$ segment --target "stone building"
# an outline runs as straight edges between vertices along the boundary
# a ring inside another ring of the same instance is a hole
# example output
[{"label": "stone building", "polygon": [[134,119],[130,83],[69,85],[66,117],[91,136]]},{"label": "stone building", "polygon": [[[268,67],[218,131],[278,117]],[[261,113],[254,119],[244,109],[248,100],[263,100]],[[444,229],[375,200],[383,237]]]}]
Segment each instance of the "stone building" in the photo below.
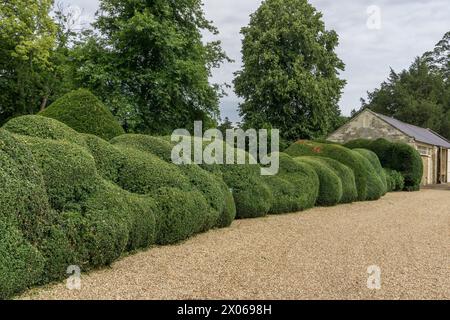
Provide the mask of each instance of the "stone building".
[{"label": "stone building", "polygon": [[426,185],[450,182],[450,142],[443,137],[431,130],[404,123],[396,119],[382,115],[366,109],[329,136],[327,140],[342,143],[361,138],[368,139],[374,139],[383,138],[395,142],[404,142],[412,146],[420,152],[424,165],[424,172],[422,184]]}]

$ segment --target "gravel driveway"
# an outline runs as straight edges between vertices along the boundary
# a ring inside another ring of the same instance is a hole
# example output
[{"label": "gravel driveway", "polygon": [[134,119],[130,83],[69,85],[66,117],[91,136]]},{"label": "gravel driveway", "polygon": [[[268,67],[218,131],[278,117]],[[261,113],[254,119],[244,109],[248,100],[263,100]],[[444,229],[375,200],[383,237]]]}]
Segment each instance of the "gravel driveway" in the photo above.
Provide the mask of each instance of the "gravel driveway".
[{"label": "gravel driveway", "polygon": [[[69,291],[63,283],[32,290],[22,298],[43,299],[450,299],[449,254],[450,250],[450,190],[425,190],[416,193],[393,193],[376,202],[366,202],[327,208],[316,208],[302,213],[249,220],[235,221],[231,228],[211,231],[197,236],[179,245],[154,248],[123,259],[109,268],[82,276],[82,289]],[[381,271],[381,290],[368,289],[368,266],[377,266]]]}]

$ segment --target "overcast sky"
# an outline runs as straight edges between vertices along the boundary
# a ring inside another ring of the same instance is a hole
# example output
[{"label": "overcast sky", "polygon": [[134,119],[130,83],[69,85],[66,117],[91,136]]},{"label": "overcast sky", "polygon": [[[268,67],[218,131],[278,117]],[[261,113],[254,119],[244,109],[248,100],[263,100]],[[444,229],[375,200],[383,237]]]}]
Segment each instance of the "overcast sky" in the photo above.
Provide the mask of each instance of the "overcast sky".
[{"label": "overcast sky", "polygon": [[[366,91],[371,91],[387,78],[391,66],[396,71],[408,68],[414,58],[433,48],[446,32],[450,30],[450,0],[444,0],[331,0],[309,0],[322,14],[327,29],[333,29],[339,34],[340,44],[336,51],[346,65],[346,70],[341,76],[348,81],[339,104],[344,115],[349,115],[351,110],[360,106],[360,98],[366,97]],[[222,41],[224,50],[236,62],[225,65],[214,73],[213,82],[231,84],[234,72],[241,67],[241,40],[240,29],[249,23],[249,15],[259,7],[261,0],[204,0],[206,16],[218,27],[220,34],[217,38]],[[227,116],[233,121],[239,121],[237,109],[239,100],[230,88],[228,97],[223,98],[221,104],[222,118]],[[64,0],[63,3],[84,9],[82,21],[90,21],[98,7],[98,0]],[[206,36],[208,40],[213,38]]]}]

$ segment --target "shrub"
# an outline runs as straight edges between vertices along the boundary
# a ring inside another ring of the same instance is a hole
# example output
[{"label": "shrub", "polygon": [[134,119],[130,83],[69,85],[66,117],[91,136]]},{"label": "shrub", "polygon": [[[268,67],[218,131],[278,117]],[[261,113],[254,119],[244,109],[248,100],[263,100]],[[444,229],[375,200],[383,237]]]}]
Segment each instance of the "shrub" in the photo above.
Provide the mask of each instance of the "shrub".
[{"label": "shrub", "polygon": [[27,143],[42,171],[49,200],[52,207],[59,211],[64,211],[69,209],[73,206],[77,207],[79,203],[86,199],[96,188],[98,180],[98,176],[94,159],[85,149],[77,145],[63,141],[46,140],[37,138],[25,137],[20,137],[21,140]]},{"label": "shrub", "polygon": [[315,157],[297,157],[296,161],[310,165],[316,172],[319,178],[320,183],[317,204],[323,206],[332,206],[337,204],[341,201],[343,194],[342,182],[338,175],[324,162],[322,160]]},{"label": "shrub", "polygon": [[109,109],[96,97],[90,92],[84,89],[81,89],[71,92],[61,97],[39,114],[42,116],[55,119],[66,124],[75,130],[81,133],[86,133],[95,135],[107,140],[124,133],[123,129],[111,113]]},{"label": "shrub", "polygon": [[0,220],[5,219],[9,221],[15,221],[18,227],[23,233],[26,239],[34,242],[42,236],[44,223],[47,219],[47,215],[49,208],[47,194],[45,189],[44,180],[39,167],[32,154],[25,144],[24,144],[7,131],[0,128]]},{"label": "shrub", "polygon": [[0,299],[6,299],[13,295],[22,291],[38,282],[43,271],[44,265],[44,259],[37,249],[28,242],[14,223],[0,217]]},{"label": "shrub", "polygon": [[109,143],[98,137],[93,135],[83,134],[83,137],[86,143],[88,150],[94,158],[96,163],[96,167],[98,172],[100,176],[107,180],[117,183],[119,179],[119,173],[124,165],[126,158],[124,153],[114,146]]},{"label": "shrub", "polygon": [[355,180],[358,193],[358,200],[365,201],[368,197],[368,180],[372,170],[371,166],[368,166],[363,157],[356,153],[342,146],[333,144],[325,144],[302,140],[291,145],[285,152],[294,157],[303,156],[318,156],[331,158],[338,161],[352,169],[355,175]]},{"label": "shrub", "polygon": [[5,129],[13,133],[26,136],[52,140],[62,140],[86,147],[86,145],[82,137],[74,130],[63,123],[56,120],[40,116],[32,115],[28,115],[11,119],[2,127]]},{"label": "shrub", "polygon": [[279,173],[275,176],[268,176],[264,177],[265,181],[271,190],[273,197],[271,208],[269,213],[273,214],[295,212],[307,209],[313,207],[317,200],[319,189],[319,179],[313,168],[305,164],[296,161],[288,155],[284,153],[279,153]]},{"label": "shrub", "polygon": [[271,206],[272,199],[272,195],[269,188],[260,175],[260,169],[258,165],[253,165],[248,164],[244,165],[202,165],[202,168],[214,173],[223,179],[223,180],[232,191],[236,208],[236,218],[253,218],[265,216],[267,215]]},{"label": "shrub", "polygon": [[342,185],[342,189],[343,193],[340,203],[351,203],[357,200],[358,196],[356,185],[354,172],[350,168],[335,160],[330,158],[322,157],[316,157],[327,166],[334,171],[334,173],[341,179]]},{"label": "shrub", "polygon": [[364,148],[373,151],[378,156],[382,166],[400,172],[404,178],[405,185],[404,189],[408,191],[416,191],[420,189],[423,173],[423,163],[419,152],[407,144],[403,143],[394,143],[384,139],[372,140],[359,139],[354,141],[348,142],[345,146],[352,148]]},{"label": "shrub", "polygon": [[[221,227],[229,226],[234,219],[236,214],[236,208],[229,189],[220,177],[215,176],[196,165],[181,165],[176,167],[184,174],[192,186],[198,189],[205,197],[210,205],[217,213],[217,215],[212,216],[208,228],[216,226]],[[171,153],[173,145],[167,140],[161,137],[154,137],[146,135],[130,134],[126,134],[112,139],[111,143],[119,147],[130,147],[144,152],[148,152],[158,157],[162,160],[171,163]]]},{"label": "shrub", "polygon": [[147,135],[131,134],[125,134],[114,138],[110,142],[115,145],[130,147],[143,151],[151,153],[157,156],[163,160],[167,162],[172,162],[171,157],[171,153],[173,145],[168,141],[161,137],[155,137]]},{"label": "shrub", "polygon": [[[383,168],[379,159],[377,155],[372,151],[367,149],[359,148],[355,148],[357,149],[352,149],[356,152],[357,152],[366,158],[371,164],[381,181],[384,187],[384,189],[387,189],[387,187]],[[385,190],[384,194],[387,192]]]},{"label": "shrub", "polygon": [[[121,225],[125,224],[128,234],[127,236],[128,240],[126,250],[134,250],[148,247],[155,243],[156,235],[156,203],[152,197],[130,193],[107,181],[102,180],[100,184],[101,188],[95,193],[82,205],[82,212],[93,215],[94,211],[98,215],[106,217],[110,220],[116,220],[116,223]],[[122,246],[121,242],[117,246],[118,249]]]},{"label": "shrub", "polygon": [[135,149],[118,145],[119,149],[126,156],[124,164],[120,171],[119,176],[118,184],[124,189],[131,192],[141,194],[149,194],[153,195],[158,188],[163,187],[172,187],[187,190],[192,188],[188,180],[177,166],[164,161],[152,154]]},{"label": "shrub", "polygon": [[298,211],[297,208],[299,200],[299,192],[292,183],[284,179],[279,176],[267,176],[263,179],[270,189],[273,197],[272,198],[271,208],[270,206],[269,214],[273,214],[288,213]]},{"label": "shrub", "polygon": [[388,182],[388,190],[391,191],[400,191],[404,189],[404,179],[402,175],[402,174],[397,171],[385,168],[384,170],[386,178]]},{"label": "shrub", "polygon": [[357,152],[363,159],[366,163],[366,166],[371,166],[371,172],[375,174],[369,174],[368,185],[368,193],[367,200],[376,200],[387,193],[387,187],[386,182],[381,165],[379,162],[378,158],[375,153],[366,149],[354,149],[354,152]]},{"label": "shrub", "polygon": [[160,188],[156,195],[158,208],[157,213],[157,235],[156,240],[158,244],[162,245],[175,243],[179,241],[184,240],[195,234],[204,230],[204,227],[209,215],[208,211],[212,209],[208,205],[206,200],[200,192],[196,191],[184,191],[174,188]]}]

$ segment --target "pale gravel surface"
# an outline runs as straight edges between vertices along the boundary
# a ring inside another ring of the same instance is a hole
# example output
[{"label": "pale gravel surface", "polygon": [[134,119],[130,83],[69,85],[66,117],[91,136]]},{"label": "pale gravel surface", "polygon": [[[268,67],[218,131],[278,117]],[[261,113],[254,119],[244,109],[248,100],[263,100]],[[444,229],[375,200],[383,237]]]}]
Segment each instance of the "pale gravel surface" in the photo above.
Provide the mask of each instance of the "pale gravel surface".
[{"label": "pale gravel surface", "polygon": [[[63,283],[29,291],[21,298],[30,299],[450,299],[449,255],[450,243],[450,190],[425,190],[417,193],[391,193],[379,201],[350,204],[327,208],[317,208],[301,213],[250,220],[235,221],[231,228],[211,231],[197,236],[179,245],[153,248],[118,261],[110,268],[83,275],[81,291],[68,291]],[[378,291],[367,290],[367,268],[372,265],[378,265],[382,271],[382,289]]]}]

